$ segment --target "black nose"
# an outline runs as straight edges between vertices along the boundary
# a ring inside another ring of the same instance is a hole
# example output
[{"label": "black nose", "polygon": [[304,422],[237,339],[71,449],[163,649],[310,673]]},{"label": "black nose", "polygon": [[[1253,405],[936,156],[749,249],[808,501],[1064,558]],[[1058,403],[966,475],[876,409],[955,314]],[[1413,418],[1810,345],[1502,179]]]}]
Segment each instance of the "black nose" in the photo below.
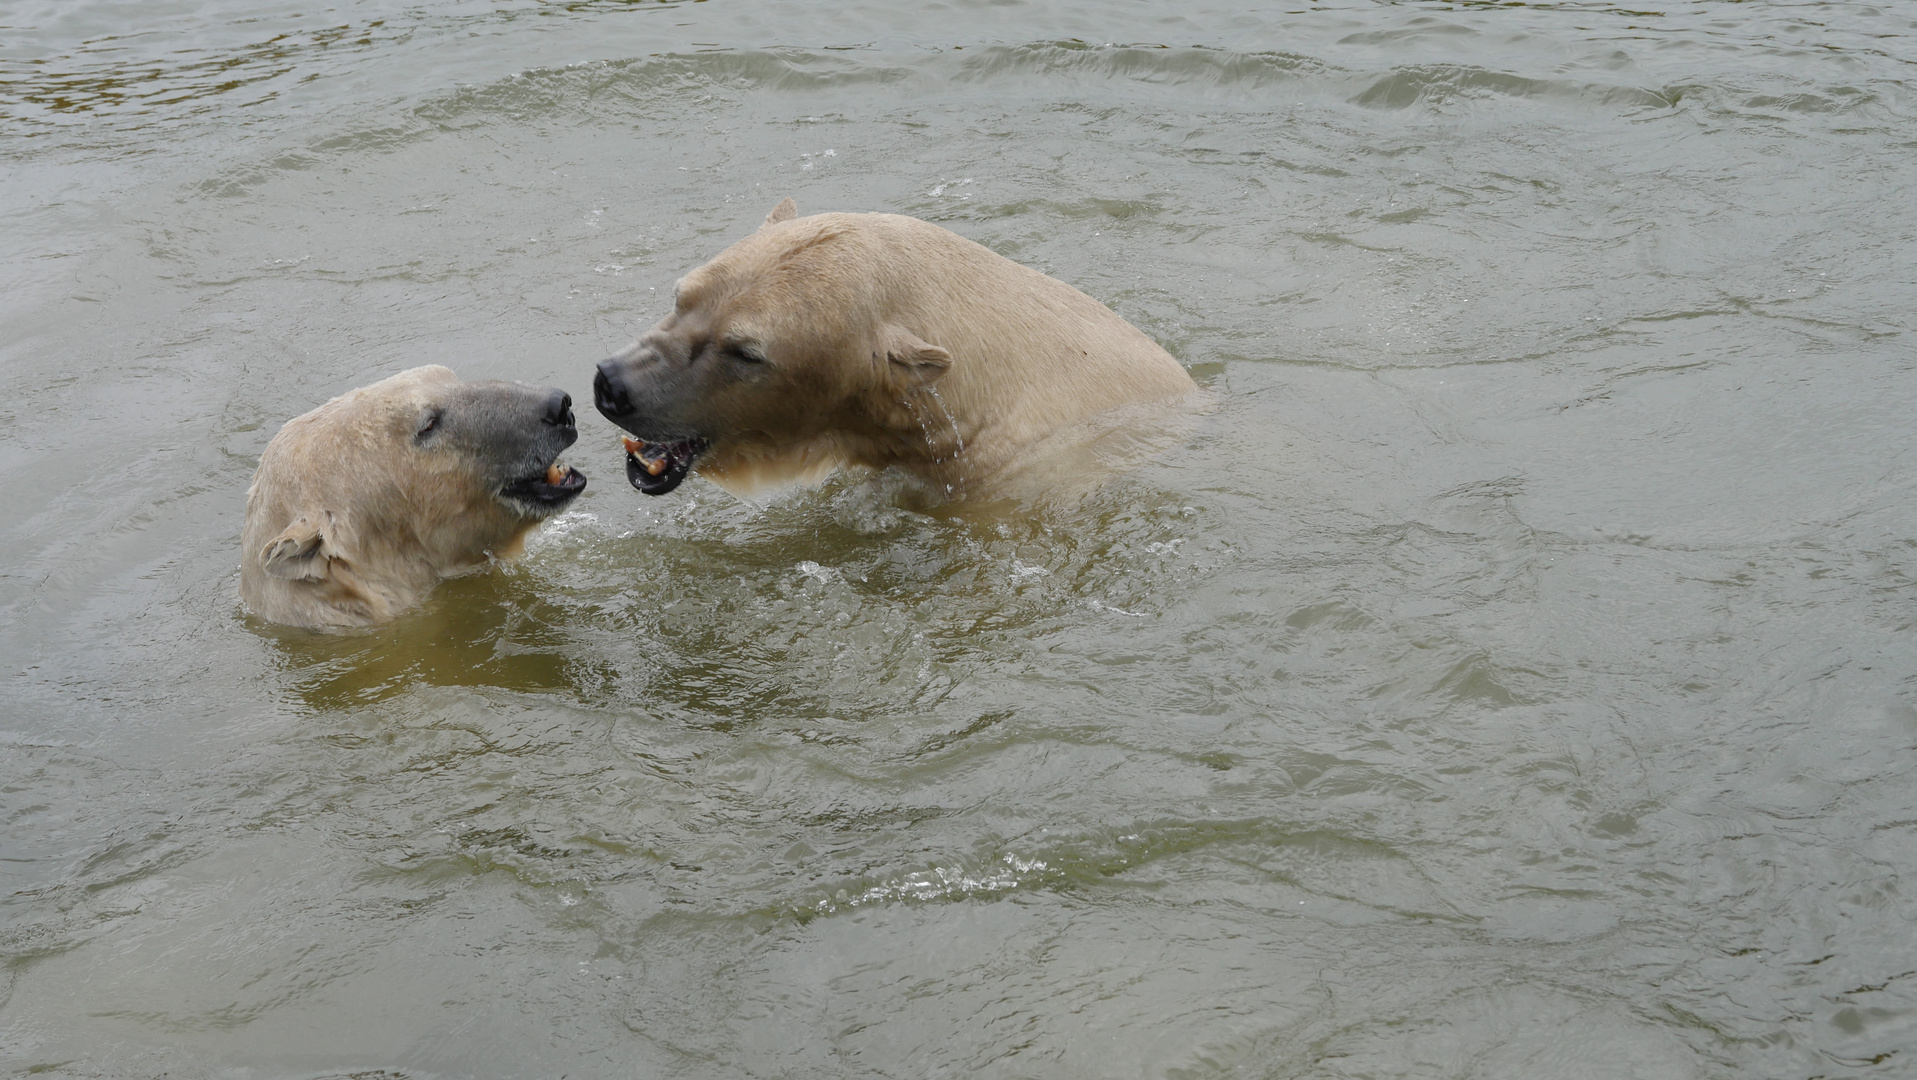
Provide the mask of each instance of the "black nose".
[{"label": "black nose", "polygon": [[569,394],[555,389],[547,401],[544,422],[552,426],[571,427],[575,426],[575,419],[571,409],[572,400]]},{"label": "black nose", "polygon": [[595,405],[600,412],[610,419],[631,414],[634,410],[626,387],[615,360],[605,360],[598,365],[598,373],[594,381]]}]

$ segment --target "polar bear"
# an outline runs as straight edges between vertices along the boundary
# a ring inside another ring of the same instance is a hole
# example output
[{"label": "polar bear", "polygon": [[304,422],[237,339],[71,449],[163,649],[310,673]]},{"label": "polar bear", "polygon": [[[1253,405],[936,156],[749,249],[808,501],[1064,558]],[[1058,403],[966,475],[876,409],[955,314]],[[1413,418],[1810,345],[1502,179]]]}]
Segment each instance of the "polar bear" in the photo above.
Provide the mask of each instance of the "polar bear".
[{"label": "polar bear", "polygon": [[532,528],[570,503],[586,487],[586,477],[556,460],[578,437],[569,396],[560,390],[499,381],[463,382],[447,367],[425,365],[354,390],[287,422],[268,444],[249,489],[243,530],[240,598],[251,612],[272,622],[308,626],[364,625],[385,621],[422,600],[439,579],[478,569],[492,557],[511,557]]},{"label": "polar bear", "polygon": [[768,214],[761,228],[677,282],[674,310],[634,344],[598,365],[594,402],[601,413],[627,432],[627,477],[640,492],[659,496],[676,489],[692,468],[735,493],[818,479],[841,467],[902,468],[944,498],[994,497],[1042,440],[1120,406],[1192,397],[1198,388],[1180,364],[1142,332],[1079,291],[934,224],[900,215],[829,213],[799,218],[789,197]]}]

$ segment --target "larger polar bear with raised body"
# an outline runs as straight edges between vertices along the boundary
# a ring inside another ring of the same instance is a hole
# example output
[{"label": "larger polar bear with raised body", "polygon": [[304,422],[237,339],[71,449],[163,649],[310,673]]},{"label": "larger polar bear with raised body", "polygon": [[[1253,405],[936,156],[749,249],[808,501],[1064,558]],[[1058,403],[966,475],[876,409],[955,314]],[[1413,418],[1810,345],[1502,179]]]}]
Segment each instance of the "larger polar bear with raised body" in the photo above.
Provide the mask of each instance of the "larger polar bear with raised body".
[{"label": "larger polar bear with raised body", "polygon": [[831,213],[800,217],[788,198],[768,215],[762,227],[677,283],[674,310],[635,344],[598,365],[594,400],[601,413],[628,432],[627,476],[640,491],[658,496],[676,489],[696,463],[700,474],[738,493],[821,478],[840,467],[899,468],[920,478],[932,492],[958,499],[995,496],[1037,443],[1118,406],[1191,397],[1197,388],[1190,376],[1166,351],[1100,303],[1071,287],[931,223],[900,215]]}]

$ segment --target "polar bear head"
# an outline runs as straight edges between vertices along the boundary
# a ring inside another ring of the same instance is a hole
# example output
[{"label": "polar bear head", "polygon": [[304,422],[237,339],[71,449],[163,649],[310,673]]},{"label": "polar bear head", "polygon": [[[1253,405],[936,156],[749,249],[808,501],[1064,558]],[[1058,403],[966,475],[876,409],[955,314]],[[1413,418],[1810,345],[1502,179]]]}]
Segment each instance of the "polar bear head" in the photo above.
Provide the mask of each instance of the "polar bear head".
[{"label": "polar bear head", "polygon": [[445,366],[414,368],[341,396],[286,423],[264,451],[249,494],[242,543],[241,600],[256,614],[275,622],[303,625],[347,625],[380,622],[420,601],[439,578],[466,572],[517,552],[528,531],[572,501],[586,485],[586,478],[556,459],[577,437],[570,397],[560,390],[499,381],[463,382]]}]

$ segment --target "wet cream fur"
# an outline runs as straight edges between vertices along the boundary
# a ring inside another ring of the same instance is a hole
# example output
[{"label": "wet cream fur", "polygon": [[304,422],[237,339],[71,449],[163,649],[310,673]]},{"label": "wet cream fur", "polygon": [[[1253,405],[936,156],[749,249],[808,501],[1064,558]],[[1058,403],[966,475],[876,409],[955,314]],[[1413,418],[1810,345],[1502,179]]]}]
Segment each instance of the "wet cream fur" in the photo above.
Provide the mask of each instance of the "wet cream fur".
[{"label": "wet cream fur", "polygon": [[419,603],[440,579],[483,568],[491,558],[514,555],[537,522],[500,503],[480,464],[454,452],[423,452],[412,445],[421,415],[435,399],[435,392],[458,384],[458,377],[446,367],[426,365],[346,393],[286,423],[265,449],[249,492],[242,542],[240,597],[249,611],[272,622],[302,626],[365,625],[384,621]]},{"label": "wet cream fur", "polygon": [[652,332],[693,334],[749,343],[782,370],[778,379],[727,388],[717,406],[729,423],[696,466],[699,474],[741,494],[822,477],[844,467],[903,468],[952,498],[989,498],[1004,494],[1036,445],[1121,405],[1191,398],[1197,387],[1180,364],[1148,337],[1088,295],[932,223],[900,215],[831,213],[800,217],[788,198],[768,215],[761,229],[685,276],[677,288],[677,311]]}]

